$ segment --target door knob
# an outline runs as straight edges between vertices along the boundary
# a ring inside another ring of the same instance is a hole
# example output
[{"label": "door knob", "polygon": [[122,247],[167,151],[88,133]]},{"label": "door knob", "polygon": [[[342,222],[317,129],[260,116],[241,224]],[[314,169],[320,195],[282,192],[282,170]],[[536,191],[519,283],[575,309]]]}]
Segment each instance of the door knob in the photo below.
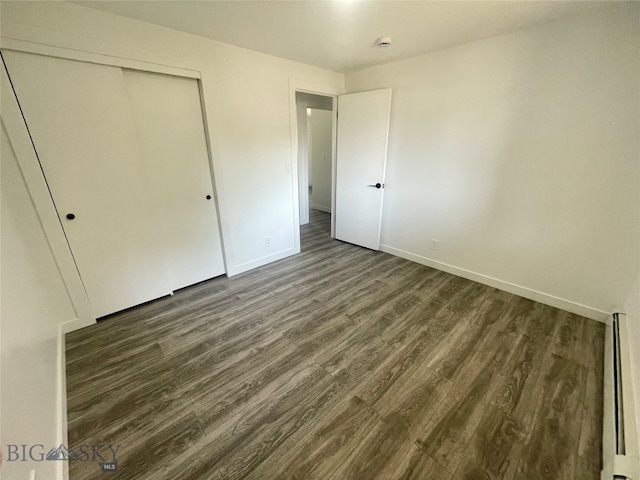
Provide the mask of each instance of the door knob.
[{"label": "door knob", "polygon": [[366,186],[371,187],[373,187],[379,189],[384,187],[384,184],[378,183],[374,184],[370,184]]},{"label": "door knob", "polygon": [[72,213],[68,213],[66,216],[66,217],[68,220],[72,220],[75,219],[75,215]]},{"label": "door knob", "polygon": [[206,199],[209,200],[212,198],[211,195],[206,195]]}]

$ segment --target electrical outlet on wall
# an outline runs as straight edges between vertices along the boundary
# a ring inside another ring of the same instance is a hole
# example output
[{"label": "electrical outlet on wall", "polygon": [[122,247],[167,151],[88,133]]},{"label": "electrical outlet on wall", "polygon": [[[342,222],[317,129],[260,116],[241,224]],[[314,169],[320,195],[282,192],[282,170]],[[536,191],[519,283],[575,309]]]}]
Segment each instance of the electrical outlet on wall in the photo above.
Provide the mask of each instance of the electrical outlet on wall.
[{"label": "electrical outlet on wall", "polygon": [[271,238],[270,236],[266,236],[265,239],[265,247],[267,247],[267,248],[271,246]]},{"label": "electrical outlet on wall", "polygon": [[439,244],[439,239],[431,239],[430,245],[430,249],[433,250],[438,250]]}]

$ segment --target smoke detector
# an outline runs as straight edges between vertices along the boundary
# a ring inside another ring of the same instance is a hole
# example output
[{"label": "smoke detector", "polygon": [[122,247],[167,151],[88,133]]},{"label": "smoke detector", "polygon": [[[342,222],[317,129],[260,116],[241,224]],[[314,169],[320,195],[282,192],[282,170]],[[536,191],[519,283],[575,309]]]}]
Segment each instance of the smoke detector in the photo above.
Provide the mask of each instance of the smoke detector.
[{"label": "smoke detector", "polygon": [[381,48],[391,47],[392,43],[391,37],[385,36],[381,37],[376,40],[376,45]]}]

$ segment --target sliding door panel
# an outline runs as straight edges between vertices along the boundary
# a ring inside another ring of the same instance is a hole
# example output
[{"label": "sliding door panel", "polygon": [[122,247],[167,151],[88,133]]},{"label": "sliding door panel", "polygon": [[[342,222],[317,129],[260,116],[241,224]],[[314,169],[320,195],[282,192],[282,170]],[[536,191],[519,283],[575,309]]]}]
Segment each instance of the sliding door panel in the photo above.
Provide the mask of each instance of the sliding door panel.
[{"label": "sliding door panel", "polygon": [[95,314],[99,317],[170,293],[171,289],[162,245],[154,231],[158,222],[152,205],[128,96],[121,69],[113,67],[16,52],[3,52],[5,60],[61,221],[84,285]]},{"label": "sliding door panel", "polygon": [[205,135],[198,83],[193,79],[129,70],[124,70],[124,78],[129,94],[148,179],[155,205],[162,219],[161,236],[173,289],[178,289],[225,273],[214,192]]}]

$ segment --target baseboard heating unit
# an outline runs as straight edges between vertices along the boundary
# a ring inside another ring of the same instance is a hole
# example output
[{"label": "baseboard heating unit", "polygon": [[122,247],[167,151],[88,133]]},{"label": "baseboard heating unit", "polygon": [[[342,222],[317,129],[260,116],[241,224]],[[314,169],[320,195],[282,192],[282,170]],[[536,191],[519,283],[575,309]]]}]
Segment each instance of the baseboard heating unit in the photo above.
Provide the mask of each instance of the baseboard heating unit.
[{"label": "baseboard heating unit", "polygon": [[628,318],[623,314],[616,313],[606,328],[605,343],[604,384],[603,437],[603,468],[600,480],[640,480],[640,458],[638,454],[638,440],[634,401],[634,394],[632,384],[631,358],[629,350],[628,335]]}]

